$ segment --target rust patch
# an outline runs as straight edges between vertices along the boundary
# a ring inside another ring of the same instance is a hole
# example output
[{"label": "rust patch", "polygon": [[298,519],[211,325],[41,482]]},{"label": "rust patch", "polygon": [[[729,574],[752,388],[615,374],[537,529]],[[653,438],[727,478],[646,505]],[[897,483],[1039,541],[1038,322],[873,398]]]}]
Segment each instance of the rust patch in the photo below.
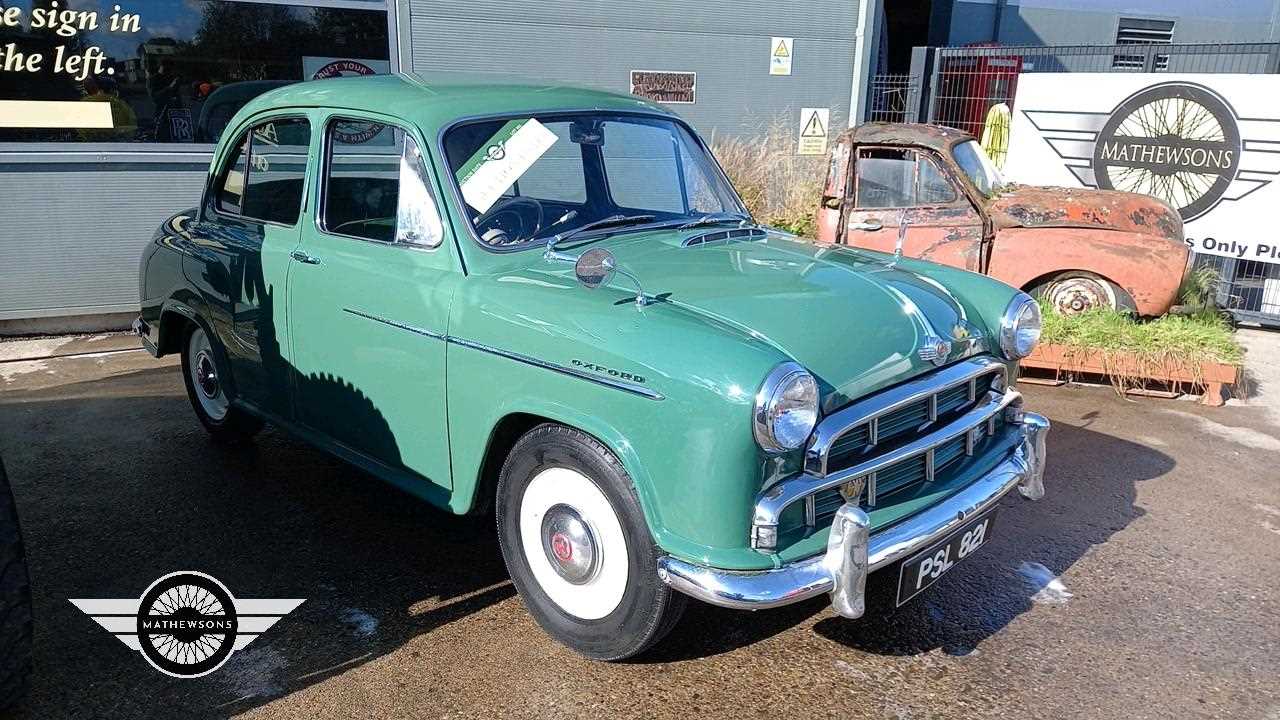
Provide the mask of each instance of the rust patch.
[{"label": "rust patch", "polygon": [[1021,228],[1076,227],[1131,232],[1154,236],[1182,244],[1182,223],[1176,212],[1163,202],[1147,196],[1124,192],[1069,188],[1016,186],[990,200],[985,207],[996,229]]}]

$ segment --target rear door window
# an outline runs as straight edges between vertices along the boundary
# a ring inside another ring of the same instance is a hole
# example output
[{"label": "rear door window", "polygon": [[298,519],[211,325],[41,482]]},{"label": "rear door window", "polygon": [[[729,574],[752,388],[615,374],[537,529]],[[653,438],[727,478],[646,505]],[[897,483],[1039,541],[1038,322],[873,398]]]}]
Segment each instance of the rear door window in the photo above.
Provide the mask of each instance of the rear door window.
[{"label": "rear door window", "polygon": [[300,211],[305,183],[305,174],[310,142],[310,124],[305,118],[277,118],[254,126],[242,136],[230,153],[216,193],[216,206],[219,211],[252,220],[288,225],[296,224]]}]

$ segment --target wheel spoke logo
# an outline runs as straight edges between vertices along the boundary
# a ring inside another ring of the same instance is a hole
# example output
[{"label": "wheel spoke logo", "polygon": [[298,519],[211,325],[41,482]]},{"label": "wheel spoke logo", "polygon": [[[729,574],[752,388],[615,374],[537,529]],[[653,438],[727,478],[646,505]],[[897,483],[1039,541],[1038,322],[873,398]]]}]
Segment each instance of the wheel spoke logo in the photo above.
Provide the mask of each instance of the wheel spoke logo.
[{"label": "wheel spoke logo", "polygon": [[1184,221],[1189,221],[1209,211],[1221,200],[1240,168],[1241,140],[1235,112],[1221,97],[1206,88],[1187,83],[1171,82],[1145,88],[1126,99],[1115,108],[1099,133],[1093,156],[1093,167],[1098,187],[1147,194],[1163,200],[1178,210]]},{"label": "wheel spoke logo", "polygon": [[159,671],[174,677],[187,678],[205,676],[221,667],[234,652],[242,649],[304,601],[300,599],[236,599],[222,583],[211,576],[196,571],[184,571],[169,574],[157,579],[136,599],[71,599],[72,603],[127,646],[141,653],[146,661]]}]

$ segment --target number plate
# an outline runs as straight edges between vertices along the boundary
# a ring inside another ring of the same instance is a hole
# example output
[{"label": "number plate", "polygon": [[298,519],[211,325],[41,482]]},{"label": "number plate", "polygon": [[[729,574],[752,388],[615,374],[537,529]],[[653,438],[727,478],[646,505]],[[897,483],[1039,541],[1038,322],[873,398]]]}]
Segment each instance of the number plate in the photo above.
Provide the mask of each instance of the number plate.
[{"label": "number plate", "polygon": [[984,545],[989,538],[996,511],[993,509],[968,523],[934,545],[902,563],[897,596],[897,606],[902,605],[933,584],[956,564]]}]

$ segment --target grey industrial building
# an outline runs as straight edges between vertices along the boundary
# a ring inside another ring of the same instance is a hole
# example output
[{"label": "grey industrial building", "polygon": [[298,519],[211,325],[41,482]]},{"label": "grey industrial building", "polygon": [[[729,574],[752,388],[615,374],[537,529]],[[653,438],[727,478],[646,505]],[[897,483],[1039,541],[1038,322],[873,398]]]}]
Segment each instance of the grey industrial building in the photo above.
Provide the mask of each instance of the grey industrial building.
[{"label": "grey industrial building", "polygon": [[[137,259],[154,228],[171,212],[197,204],[216,137],[232,112],[254,93],[288,82],[340,73],[455,70],[527,77],[629,92],[640,72],[683,82],[671,106],[705,134],[745,134],[780,116],[797,123],[801,107],[829,108],[833,119],[865,118],[867,80],[909,59],[911,45],[1113,43],[1126,31],[1174,42],[1276,40],[1278,0],[1246,0],[1194,6],[1187,2],[1078,0],[805,0],[801,2],[698,0],[512,2],[506,0],[50,0],[0,0],[0,334],[36,329],[121,326],[137,306]],[[110,107],[108,128],[61,126],[20,110],[27,101],[63,108],[75,116]],[[89,71],[28,65],[31,55],[81,57]],[[779,37],[790,40],[786,74],[771,65]]]}]

